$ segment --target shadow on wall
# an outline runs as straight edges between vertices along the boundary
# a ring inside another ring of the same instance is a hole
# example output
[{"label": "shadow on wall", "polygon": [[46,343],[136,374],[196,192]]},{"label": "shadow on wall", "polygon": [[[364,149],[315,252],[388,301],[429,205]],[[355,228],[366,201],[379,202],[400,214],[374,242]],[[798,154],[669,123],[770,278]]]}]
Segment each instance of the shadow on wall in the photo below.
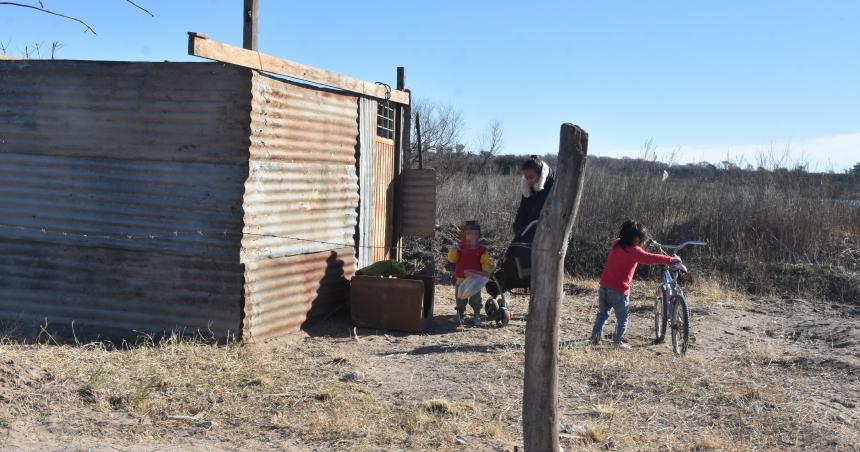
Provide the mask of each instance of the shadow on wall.
[{"label": "shadow on wall", "polygon": [[331,250],[326,261],[326,268],[323,276],[317,283],[316,297],[312,301],[304,327],[310,326],[324,318],[330,317],[348,307],[350,284],[344,269],[345,263],[340,257],[337,250]]}]

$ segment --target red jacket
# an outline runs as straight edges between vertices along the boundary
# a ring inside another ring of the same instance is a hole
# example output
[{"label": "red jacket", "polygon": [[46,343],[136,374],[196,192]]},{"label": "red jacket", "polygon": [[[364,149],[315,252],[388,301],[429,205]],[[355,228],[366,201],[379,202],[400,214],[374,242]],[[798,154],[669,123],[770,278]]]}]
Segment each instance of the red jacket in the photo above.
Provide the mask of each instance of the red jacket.
[{"label": "red jacket", "polygon": [[484,244],[483,238],[472,248],[463,242],[459,243],[455,253],[449,253],[449,260],[456,263],[455,273],[455,277],[459,279],[465,278],[465,270],[471,270],[479,272],[483,270],[488,271],[490,266],[488,249]]},{"label": "red jacket", "polygon": [[608,256],[606,264],[600,280],[600,285],[620,292],[628,296],[630,292],[630,286],[638,264],[643,264],[650,265],[661,264],[665,265],[670,264],[672,257],[660,254],[650,253],[639,246],[630,246],[625,248],[618,243],[618,239],[615,239]]}]

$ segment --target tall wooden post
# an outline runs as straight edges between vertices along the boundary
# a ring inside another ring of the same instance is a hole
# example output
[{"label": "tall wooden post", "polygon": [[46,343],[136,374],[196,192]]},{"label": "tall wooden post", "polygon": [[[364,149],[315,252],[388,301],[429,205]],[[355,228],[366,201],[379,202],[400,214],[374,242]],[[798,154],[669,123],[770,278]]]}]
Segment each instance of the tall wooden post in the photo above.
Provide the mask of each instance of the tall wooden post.
[{"label": "tall wooden post", "polygon": [[526,451],[559,451],[558,384],[558,368],[559,352],[558,348],[560,311],[563,294],[564,260],[570,235],[582,194],[588,143],[588,134],[578,126],[566,122],[561,127],[557,174],[555,183],[543,208],[535,238],[532,245],[531,295],[526,332],[523,409],[523,422],[524,444]]},{"label": "tall wooden post", "polygon": [[[404,106],[400,104],[395,104],[395,165],[394,194],[395,198],[394,203],[394,239],[392,244],[395,248],[391,254],[392,259],[402,260],[402,246],[403,242],[402,237],[402,183],[404,164],[404,150],[408,145],[409,133],[409,129],[404,127],[406,123],[404,115],[408,109]],[[396,78],[396,90],[405,90],[406,82],[405,78],[406,76],[404,67],[397,67]]]},{"label": "tall wooden post", "polygon": [[243,11],[243,49],[258,51],[258,27],[259,5],[259,0],[244,0]]},{"label": "tall wooden post", "polygon": [[402,127],[403,131],[402,136],[402,141],[401,158],[403,158],[402,163],[402,169],[406,169],[408,160],[406,156],[411,155],[411,119],[411,91],[406,88],[405,78],[406,76],[404,67],[397,67],[397,81],[396,85],[398,90],[410,92],[410,97],[409,104],[403,105],[402,104],[400,117],[402,121]]}]

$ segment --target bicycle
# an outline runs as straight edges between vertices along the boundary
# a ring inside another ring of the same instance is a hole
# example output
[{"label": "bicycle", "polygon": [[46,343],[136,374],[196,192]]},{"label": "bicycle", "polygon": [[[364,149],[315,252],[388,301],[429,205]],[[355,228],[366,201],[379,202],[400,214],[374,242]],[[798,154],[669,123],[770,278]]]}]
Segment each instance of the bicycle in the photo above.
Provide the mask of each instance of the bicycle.
[{"label": "bicycle", "polygon": [[[689,311],[683,287],[679,280],[679,275],[688,273],[687,267],[680,261],[671,264],[662,266],[662,282],[657,288],[654,309],[655,344],[661,344],[665,339],[667,326],[671,327],[672,347],[674,353],[678,355],[684,355],[687,351],[689,335]],[[675,255],[687,246],[706,246],[707,242],[697,241],[687,241],[679,245],[664,245],[651,240],[649,246],[657,248],[663,254],[669,255],[666,250],[672,251]],[[668,321],[670,317],[672,319],[671,326]]]}]

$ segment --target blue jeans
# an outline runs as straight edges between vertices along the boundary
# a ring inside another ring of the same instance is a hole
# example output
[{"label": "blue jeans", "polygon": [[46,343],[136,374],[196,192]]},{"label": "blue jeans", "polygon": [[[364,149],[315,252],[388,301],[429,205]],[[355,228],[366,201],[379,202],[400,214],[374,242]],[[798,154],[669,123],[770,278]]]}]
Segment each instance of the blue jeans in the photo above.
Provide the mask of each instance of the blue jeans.
[{"label": "blue jeans", "polygon": [[597,338],[601,338],[604,325],[608,319],[611,310],[614,309],[617,322],[616,330],[613,336],[613,342],[617,344],[621,342],[628,324],[629,304],[629,297],[618,291],[605,287],[601,286],[599,290],[599,303],[598,312],[592,332],[592,339]]}]

